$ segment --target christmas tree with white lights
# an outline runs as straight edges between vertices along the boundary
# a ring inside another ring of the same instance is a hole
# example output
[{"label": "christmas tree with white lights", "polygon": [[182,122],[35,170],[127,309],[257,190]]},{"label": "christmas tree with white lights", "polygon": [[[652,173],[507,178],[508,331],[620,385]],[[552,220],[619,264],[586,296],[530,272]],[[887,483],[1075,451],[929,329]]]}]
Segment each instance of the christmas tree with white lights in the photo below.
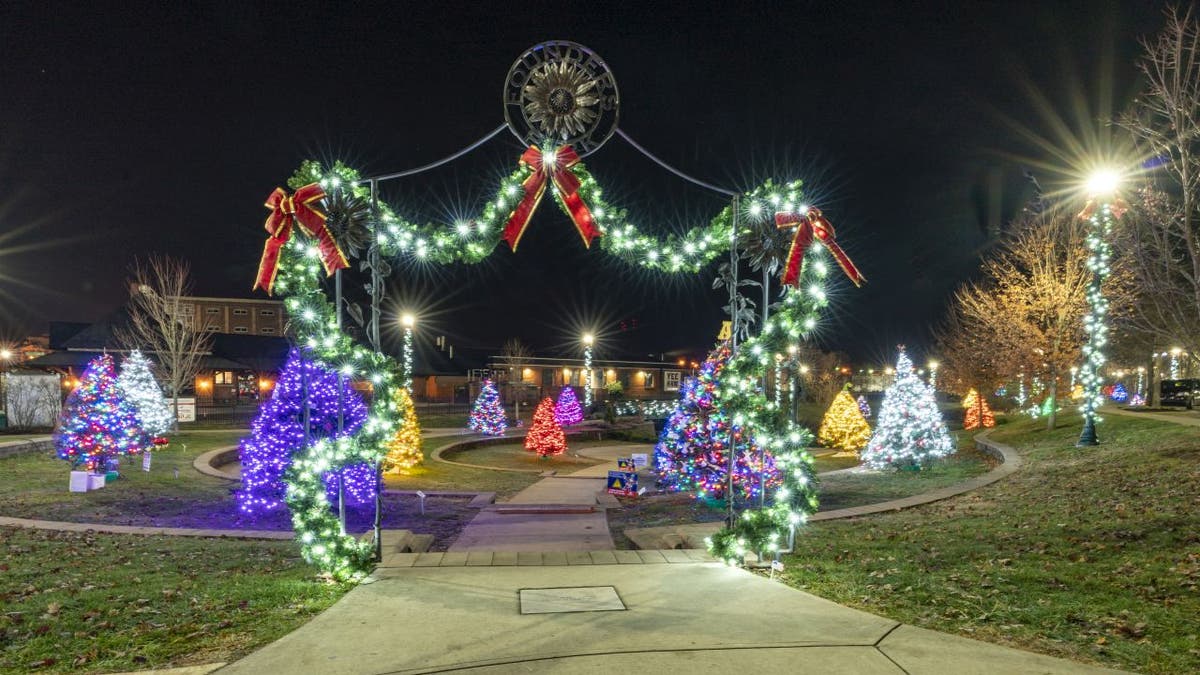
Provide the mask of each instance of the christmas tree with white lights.
[{"label": "christmas tree with white lights", "polygon": [[166,435],[172,428],[174,417],[166,399],[151,370],[151,362],[138,350],[133,350],[122,363],[117,383],[125,398],[133,404],[136,409],[144,431],[154,438],[156,444],[164,444]]},{"label": "christmas tree with white lights", "polygon": [[475,402],[468,421],[468,429],[488,435],[497,436],[503,435],[507,427],[504,410],[499,399],[499,393],[491,379],[484,379],[482,385],[481,391]]},{"label": "christmas tree with white lights", "polygon": [[876,429],[861,457],[867,466],[877,469],[889,468],[920,469],[954,451],[954,444],[938,408],[933,390],[918,377],[906,352],[901,346],[896,368],[895,382],[887,389],[877,417]]}]

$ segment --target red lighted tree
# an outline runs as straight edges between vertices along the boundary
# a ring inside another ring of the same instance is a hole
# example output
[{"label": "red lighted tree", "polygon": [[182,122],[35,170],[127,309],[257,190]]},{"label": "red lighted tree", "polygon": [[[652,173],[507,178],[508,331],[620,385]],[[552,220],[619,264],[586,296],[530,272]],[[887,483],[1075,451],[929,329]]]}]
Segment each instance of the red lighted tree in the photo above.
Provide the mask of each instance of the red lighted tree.
[{"label": "red lighted tree", "polygon": [[567,450],[567,444],[565,434],[561,426],[555,419],[555,403],[550,397],[546,397],[539,404],[533,416],[530,428],[525,438],[524,445],[528,451],[535,452],[542,458],[561,454]]},{"label": "red lighted tree", "polygon": [[979,428],[992,428],[996,424],[994,415],[984,396],[979,395],[975,389],[971,389],[961,402],[965,410],[963,426],[964,430],[971,430]]}]

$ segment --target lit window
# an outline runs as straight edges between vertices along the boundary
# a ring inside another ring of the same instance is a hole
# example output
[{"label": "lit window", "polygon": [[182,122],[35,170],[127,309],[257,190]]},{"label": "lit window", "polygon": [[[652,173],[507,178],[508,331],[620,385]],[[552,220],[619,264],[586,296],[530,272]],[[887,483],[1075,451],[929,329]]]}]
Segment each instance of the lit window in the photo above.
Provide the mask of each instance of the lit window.
[{"label": "lit window", "polygon": [[249,314],[248,310],[243,308],[236,308],[232,310],[233,315],[240,316],[244,316]]},{"label": "lit window", "polygon": [[213,376],[214,378],[214,383],[218,385],[230,385],[234,383],[234,376],[232,371],[215,371]]},{"label": "lit window", "polygon": [[238,326],[233,328],[233,333],[239,333],[244,334],[249,332],[249,328],[242,326]]},{"label": "lit window", "polygon": [[275,316],[275,310],[271,309],[264,309],[260,311],[260,316]]}]

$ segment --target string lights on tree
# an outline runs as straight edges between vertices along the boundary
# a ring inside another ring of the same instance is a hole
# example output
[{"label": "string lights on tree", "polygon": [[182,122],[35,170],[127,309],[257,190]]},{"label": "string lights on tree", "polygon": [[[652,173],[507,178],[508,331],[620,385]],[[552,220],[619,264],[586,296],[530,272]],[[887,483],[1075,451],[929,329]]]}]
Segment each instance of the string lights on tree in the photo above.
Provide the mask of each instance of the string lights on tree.
[{"label": "string lights on tree", "polygon": [[384,462],[384,471],[388,473],[403,474],[420,464],[423,460],[421,431],[418,418],[411,398],[406,390],[402,388],[396,392],[396,413],[402,421],[394,436],[387,444],[387,452]]},{"label": "string lights on tree", "polygon": [[954,445],[939,411],[933,390],[919,379],[905,350],[901,346],[896,368],[895,382],[886,391],[879,413],[875,432],[861,456],[865,465],[877,469],[892,468],[920,470],[935,460],[949,455],[954,449]]},{"label": "string lights on tree", "polygon": [[117,383],[114,363],[111,356],[104,354],[91,361],[80,378],[78,386],[71,392],[63,406],[52,440],[58,457],[78,469],[93,472],[104,470],[109,459],[148,451],[152,445],[151,437],[144,430],[133,403],[126,399]]},{"label": "string lights on tree", "polygon": [[526,450],[536,453],[539,457],[544,458],[561,454],[565,452],[567,448],[566,436],[562,428],[555,418],[555,401],[549,397],[545,397],[538,405],[533,415],[530,427],[524,440],[524,446]]},{"label": "string lights on tree", "polygon": [[404,329],[403,348],[403,372],[401,384],[408,394],[411,395],[413,391],[413,332],[415,324],[415,316],[410,313],[405,313],[401,318],[401,322]]},{"label": "string lights on tree", "polygon": [[584,335],[582,339],[584,347],[584,408],[589,411],[593,404],[593,385],[594,381],[593,368],[593,350],[594,336],[589,333]]},{"label": "string lights on tree", "polygon": [[487,435],[496,436],[503,435],[507,427],[505,412],[500,401],[498,390],[491,379],[483,379],[481,390],[475,402],[468,421],[468,429]]},{"label": "string lights on tree", "polygon": [[858,404],[847,390],[843,389],[835,396],[823,418],[817,437],[823,447],[837,448],[844,453],[857,454],[867,443],[871,436],[871,428],[862,414]]},{"label": "string lights on tree", "polygon": [[174,421],[174,416],[167,401],[152,372],[150,360],[137,349],[131,351],[122,363],[117,383],[125,398],[131,402],[135,408],[143,430],[153,438],[155,445],[166,445],[166,435],[171,431]]},{"label": "string lights on tree", "polygon": [[996,424],[995,416],[985,397],[980,395],[973,387],[962,400],[962,405],[965,410],[963,424],[963,430],[972,430],[982,428],[993,428]]},{"label": "string lights on tree", "polygon": [[571,426],[580,423],[584,418],[584,413],[575,394],[573,387],[568,385],[563,387],[557,400],[555,405],[554,414],[556,420],[562,427]]}]

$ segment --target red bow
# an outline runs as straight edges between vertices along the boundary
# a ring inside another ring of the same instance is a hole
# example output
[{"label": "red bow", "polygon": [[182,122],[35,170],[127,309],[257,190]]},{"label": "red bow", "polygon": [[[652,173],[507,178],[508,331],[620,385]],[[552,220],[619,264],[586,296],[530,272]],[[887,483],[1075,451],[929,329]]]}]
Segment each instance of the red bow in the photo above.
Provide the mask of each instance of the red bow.
[{"label": "red bow", "polygon": [[789,212],[776,212],[775,221],[778,228],[797,227],[795,235],[788,254],[781,283],[787,285],[798,286],[804,255],[815,237],[830,251],[848,277],[856,286],[860,286],[866,279],[836,242],[834,229],[830,222],[824,218],[820,210],[811,206],[805,213]]},{"label": "red bow", "polygon": [[578,193],[581,181],[569,168],[579,163],[581,157],[568,145],[544,154],[534,146],[529,147],[520,158],[520,164],[531,169],[531,173],[522,184],[524,196],[510,215],[504,229],[502,237],[515,250],[526,228],[544,193],[548,179],[553,181],[558,195],[587,247],[589,247],[593,238],[600,235],[590,211]]},{"label": "red bow", "polygon": [[291,237],[293,225],[298,225],[307,235],[316,239],[321,260],[328,274],[332,275],[336,270],[350,267],[347,259],[325,225],[326,216],[315,203],[327,196],[318,184],[314,183],[301,187],[290,197],[282,188],[275,188],[264,204],[271,212],[264,225],[269,237],[265,244],[256,281],[253,290],[263,288],[272,295],[280,251]]},{"label": "red bow", "polygon": [[[1120,219],[1129,209],[1129,204],[1124,200],[1118,197],[1109,202],[1109,207],[1110,211],[1116,219]],[[1089,199],[1083,210],[1078,214],[1078,218],[1082,220],[1090,220],[1094,213],[1097,206],[1095,199]]]}]

